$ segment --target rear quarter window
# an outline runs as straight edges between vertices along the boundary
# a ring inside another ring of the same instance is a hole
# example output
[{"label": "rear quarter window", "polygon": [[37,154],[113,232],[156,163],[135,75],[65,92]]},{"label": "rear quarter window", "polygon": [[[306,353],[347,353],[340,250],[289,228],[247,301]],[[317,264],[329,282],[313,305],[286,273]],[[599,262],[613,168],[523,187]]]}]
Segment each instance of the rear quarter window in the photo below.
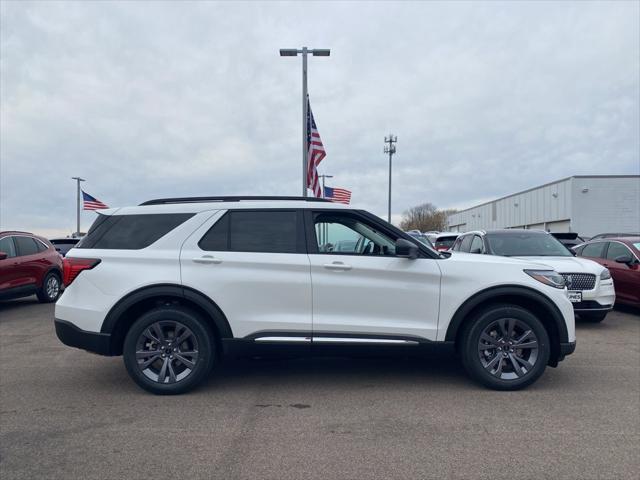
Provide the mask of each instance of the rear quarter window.
[{"label": "rear quarter window", "polygon": [[77,248],[136,250],[146,248],[183,223],[195,214],[189,213],[172,213],[170,214],[149,214],[127,215],[100,215],[94,223],[85,237],[75,247]]}]

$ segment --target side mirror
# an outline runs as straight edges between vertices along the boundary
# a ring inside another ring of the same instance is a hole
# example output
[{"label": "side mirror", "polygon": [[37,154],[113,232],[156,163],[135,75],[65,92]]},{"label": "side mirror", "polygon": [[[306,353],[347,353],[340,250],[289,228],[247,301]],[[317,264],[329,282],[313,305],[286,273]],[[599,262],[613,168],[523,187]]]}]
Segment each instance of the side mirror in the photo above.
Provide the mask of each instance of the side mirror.
[{"label": "side mirror", "polygon": [[3,260],[7,258],[8,256],[8,254],[4,252],[0,252],[0,260]]},{"label": "side mirror", "polygon": [[634,260],[631,256],[627,255],[623,255],[616,258],[615,257],[615,262],[624,264],[629,265],[633,264]]},{"label": "side mirror", "polygon": [[419,247],[414,243],[400,237],[395,243],[396,256],[412,259],[416,259],[418,256]]}]

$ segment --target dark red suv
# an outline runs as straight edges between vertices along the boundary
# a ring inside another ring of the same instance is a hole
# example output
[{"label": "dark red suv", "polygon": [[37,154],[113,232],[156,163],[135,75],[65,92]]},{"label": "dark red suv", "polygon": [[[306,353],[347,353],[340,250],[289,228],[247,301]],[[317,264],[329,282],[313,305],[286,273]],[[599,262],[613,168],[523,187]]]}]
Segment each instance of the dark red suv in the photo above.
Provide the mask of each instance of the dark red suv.
[{"label": "dark red suv", "polygon": [[0,299],[17,298],[36,294],[41,303],[54,302],[60,294],[62,282],[62,257],[48,240],[30,233],[14,231],[0,231]]},{"label": "dark red suv", "polygon": [[600,263],[609,269],[614,282],[617,303],[623,303],[640,308],[640,237],[610,237],[600,238],[592,240],[574,248],[578,255]]}]

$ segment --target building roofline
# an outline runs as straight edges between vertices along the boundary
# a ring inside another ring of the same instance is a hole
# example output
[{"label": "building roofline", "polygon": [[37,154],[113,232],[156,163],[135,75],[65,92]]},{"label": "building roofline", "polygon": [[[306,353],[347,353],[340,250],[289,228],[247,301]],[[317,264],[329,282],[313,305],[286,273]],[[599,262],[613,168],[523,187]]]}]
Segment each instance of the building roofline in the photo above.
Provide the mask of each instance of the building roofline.
[{"label": "building roofline", "polygon": [[448,216],[449,217],[490,204],[502,200],[522,194],[569,180],[575,178],[581,179],[584,178],[640,178],[640,175],[576,175],[567,177],[530,188],[492,200],[460,210]]}]

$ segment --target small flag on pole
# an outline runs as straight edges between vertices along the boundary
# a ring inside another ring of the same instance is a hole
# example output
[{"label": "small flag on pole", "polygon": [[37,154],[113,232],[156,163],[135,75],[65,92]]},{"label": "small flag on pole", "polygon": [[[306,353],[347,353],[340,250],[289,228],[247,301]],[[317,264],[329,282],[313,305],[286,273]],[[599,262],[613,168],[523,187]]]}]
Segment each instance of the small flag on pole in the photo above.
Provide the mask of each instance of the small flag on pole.
[{"label": "small flag on pole", "polygon": [[105,204],[94,197],[90,195],[83,191],[82,190],[83,202],[83,210],[89,210],[108,209],[109,207]]},{"label": "small flag on pole", "polygon": [[351,196],[351,191],[344,189],[340,188],[328,187],[324,186],[324,198],[329,200],[333,202],[339,203],[350,204]]},{"label": "small flag on pole", "polygon": [[307,146],[308,150],[307,157],[307,187],[313,191],[315,197],[322,197],[322,190],[319,183],[317,168],[326,155],[326,153],[315,122],[308,98],[307,99]]}]

